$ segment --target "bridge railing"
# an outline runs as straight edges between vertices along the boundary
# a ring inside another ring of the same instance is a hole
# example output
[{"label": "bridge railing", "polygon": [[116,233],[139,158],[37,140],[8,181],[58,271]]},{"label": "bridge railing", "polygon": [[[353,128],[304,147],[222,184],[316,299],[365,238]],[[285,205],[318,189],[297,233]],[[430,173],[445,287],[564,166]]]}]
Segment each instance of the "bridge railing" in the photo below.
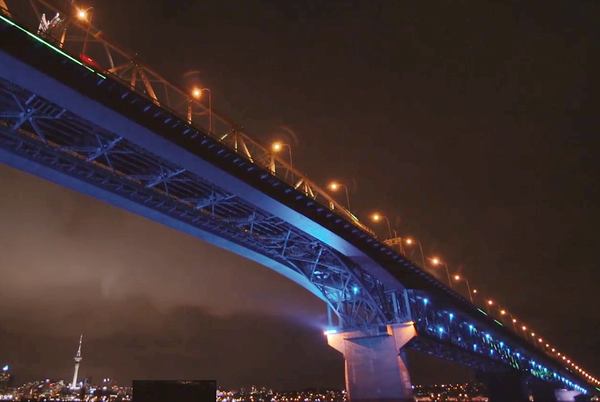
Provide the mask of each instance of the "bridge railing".
[{"label": "bridge railing", "polygon": [[87,66],[104,75],[108,76],[174,114],[230,147],[249,161],[262,167],[300,191],[329,208],[375,238],[375,232],[359,221],[359,219],[303,173],[298,170],[271,148],[262,144],[243,131],[241,126],[213,108],[210,90],[201,88],[185,90],[170,81],[143,63],[137,56],[123,50],[103,37],[101,32],[93,23],[93,15],[85,10],[79,10],[69,5],[61,7],[46,0],[28,0],[39,26],[32,30],[33,18],[19,18],[5,10],[5,14],[24,26],[29,27],[30,31],[50,42]]}]

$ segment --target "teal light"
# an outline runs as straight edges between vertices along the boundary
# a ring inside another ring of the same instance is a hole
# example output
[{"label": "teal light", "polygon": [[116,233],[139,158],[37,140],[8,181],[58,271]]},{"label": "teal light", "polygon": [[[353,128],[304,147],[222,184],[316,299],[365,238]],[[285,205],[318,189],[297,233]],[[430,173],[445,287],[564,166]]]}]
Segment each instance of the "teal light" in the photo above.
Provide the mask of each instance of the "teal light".
[{"label": "teal light", "polygon": [[487,316],[488,314],[484,311],[479,308],[477,308],[478,311]]},{"label": "teal light", "polygon": [[494,320],[498,325],[502,326],[504,325],[500,322],[494,319]]}]

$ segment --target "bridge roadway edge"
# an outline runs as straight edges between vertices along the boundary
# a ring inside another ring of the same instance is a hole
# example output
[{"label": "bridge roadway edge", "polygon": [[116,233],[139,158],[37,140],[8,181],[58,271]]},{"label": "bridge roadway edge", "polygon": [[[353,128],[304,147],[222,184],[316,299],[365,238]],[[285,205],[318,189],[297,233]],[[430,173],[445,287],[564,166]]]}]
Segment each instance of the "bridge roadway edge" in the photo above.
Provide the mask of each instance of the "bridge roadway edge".
[{"label": "bridge roadway edge", "polygon": [[[380,271],[371,273],[378,278],[387,277],[391,284],[401,281],[396,276],[405,276],[408,272],[399,272],[400,267],[409,268],[412,263],[402,258],[390,258],[390,251],[375,240],[362,236],[361,246],[356,245],[331,230],[332,225],[320,224],[308,217],[311,213],[299,213],[291,207],[273,199],[266,192],[260,191],[238,178],[226,173],[208,162],[198,163],[199,158],[179,145],[162,137],[146,127],[134,123],[113,110],[96,102],[26,64],[16,59],[4,52],[0,52],[0,74],[9,80],[97,124],[123,136],[138,145],[142,141],[144,148],[167,159],[177,156],[183,167],[190,166],[190,170],[202,177],[208,177],[225,180],[217,182],[221,185],[225,183],[229,188],[224,188],[257,205],[268,204],[267,210],[289,221],[301,230],[313,234],[310,230],[313,229],[320,239],[364,267],[368,263],[375,265],[371,268]],[[420,284],[428,284],[427,290],[441,293],[445,296],[455,296],[443,300],[456,305],[480,321],[485,321],[490,327],[494,324],[490,318],[480,316],[471,305],[463,303],[463,298],[450,291],[436,281],[431,282],[425,273]],[[512,336],[510,331],[493,330]],[[395,268],[393,274],[386,270]],[[295,209],[307,211],[306,207]],[[105,126],[115,124],[112,129]],[[171,227],[178,227],[166,224]]]},{"label": "bridge roadway edge", "polygon": [[368,271],[378,278],[384,278],[383,282],[388,289],[392,289],[399,284],[397,279],[352,244],[338,235],[288,206],[276,200],[248,184],[195,155],[186,149],[123,116],[109,108],[66,86],[0,50],[0,76],[62,107],[103,128],[116,134],[158,156],[170,161],[176,160],[178,165],[206,180],[212,181],[225,190],[287,221],[299,229],[324,242],[362,267],[372,267]]}]

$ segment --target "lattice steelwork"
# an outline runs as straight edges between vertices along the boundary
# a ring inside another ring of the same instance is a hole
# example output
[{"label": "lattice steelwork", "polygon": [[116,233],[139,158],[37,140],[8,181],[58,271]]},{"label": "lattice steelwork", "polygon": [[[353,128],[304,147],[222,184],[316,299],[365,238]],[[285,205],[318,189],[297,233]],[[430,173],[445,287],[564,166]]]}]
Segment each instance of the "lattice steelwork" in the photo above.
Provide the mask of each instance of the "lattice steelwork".
[{"label": "lattice steelwork", "polygon": [[89,16],[85,19],[77,18],[77,9],[68,1],[63,1],[63,7],[45,0],[29,0],[31,13],[22,17],[31,26],[38,21],[36,33],[45,40],[70,53],[79,57],[73,57],[82,63],[95,69],[127,86],[132,90],[150,99],[157,105],[203,128],[205,131],[231,146],[250,160],[266,166],[274,174],[316,200],[328,205],[330,209],[343,216],[368,233],[375,234],[372,230],[361,223],[358,218],[302,173],[293,167],[291,163],[243,132],[243,128],[211,107],[204,98],[196,99],[191,88],[188,92],[171,83],[141,61],[99,35],[99,29],[87,23]]},{"label": "lattice steelwork", "polygon": [[320,290],[346,327],[360,327],[386,323],[395,318],[385,314],[395,309],[390,305],[393,296],[384,293],[383,286],[369,274],[323,243],[276,217],[205,181],[188,171],[148,153],[135,145],[60,108],[35,95],[0,79],[0,145],[5,149],[96,185],[215,234],[233,241],[279,262],[304,276]]},{"label": "lattice steelwork", "polygon": [[[139,91],[131,81],[123,85],[123,76],[107,77],[66,54],[57,54],[57,58],[65,56],[82,66],[82,83],[91,81],[101,91],[118,94],[121,101],[152,115],[175,133],[191,136],[194,141],[230,158],[239,166],[250,164],[246,171],[259,170],[262,179],[271,178],[276,186],[286,185],[285,194],[297,193],[296,199],[306,196],[318,203],[317,208],[339,216],[354,226],[364,240],[382,255],[383,266],[394,260],[395,277],[401,266],[403,282],[428,283],[430,291],[404,289],[399,283],[396,288],[386,289],[377,278],[323,242],[276,216],[244,200],[168,160],[162,159],[139,146],[11,82],[0,78],[0,147],[9,152],[107,191],[263,255],[299,274],[318,290],[338,317],[342,329],[355,329],[413,320],[419,335],[407,346],[481,370],[518,369],[543,380],[562,382],[574,388],[584,390],[573,380],[579,381],[577,374],[505,329],[501,323],[487,317],[473,318],[473,306],[376,240],[358,220],[288,164],[229,124],[220,136],[212,136],[210,131],[200,129],[165,106],[154,90]],[[0,16],[2,31],[17,28],[10,20]],[[18,27],[30,39],[33,35]],[[42,27],[53,25],[46,20]],[[46,4],[44,0],[30,1]]]}]

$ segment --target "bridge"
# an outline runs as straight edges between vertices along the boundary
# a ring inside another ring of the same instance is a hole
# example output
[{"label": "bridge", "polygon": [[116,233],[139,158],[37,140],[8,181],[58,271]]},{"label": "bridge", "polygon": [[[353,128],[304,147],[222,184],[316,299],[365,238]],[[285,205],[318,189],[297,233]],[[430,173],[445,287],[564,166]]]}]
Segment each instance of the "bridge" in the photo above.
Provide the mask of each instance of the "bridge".
[{"label": "bridge", "polygon": [[328,344],[344,355],[348,396],[351,401],[413,401],[411,382],[404,351],[410,348],[475,369],[490,388],[490,401],[527,401],[531,392],[536,401],[568,400],[566,394],[588,399],[600,390],[598,380],[553,350],[532,343],[433,277],[387,242],[380,241],[371,229],[283,158],[245,133],[239,125],[218,113],[206,99],[174,85],[117,46],[102,38],[84,11],[68,6],[62,8],[45,0],[30,0],[31,14],[24,7],[17,11],[0,1],[0,162],[153,220],[257,262],[288,277],[326,302],[331,313],[330,327],[326,332]]}]

